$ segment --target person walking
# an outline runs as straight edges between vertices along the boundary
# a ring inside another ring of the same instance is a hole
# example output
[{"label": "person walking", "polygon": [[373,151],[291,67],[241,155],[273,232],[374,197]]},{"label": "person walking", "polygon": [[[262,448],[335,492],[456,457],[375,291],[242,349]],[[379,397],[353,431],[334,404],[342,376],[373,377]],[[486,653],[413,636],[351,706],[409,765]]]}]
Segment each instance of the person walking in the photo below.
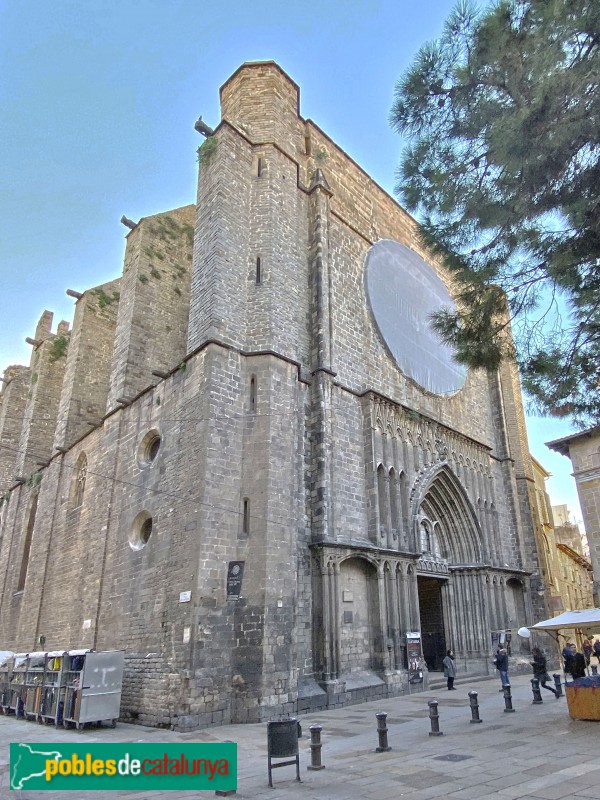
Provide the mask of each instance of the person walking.
[{"label": "person walking", "polygon": [[534,678],[538,679],[541,686],[553,693],[556,699],[560,697],[559,693],[551,686],[547,683],[551,680],[547,670],[547,662],[546,658],[539,647],[533,647],[532,650],[533,661],[530,662],[533,669]]},{"label": "person walking", "polygon": [[455,690],[454,681],[456,674],[456,670],[454,662],[454,655],[452,650],[448,650],[442,662],[444,671],[444,675],[447,679],[447,690]]},{"label": "person walking", "polygon": [[589,668],[592,652],[593,654],[593,648],[591,643],[587,638],[583,640],[582,649],[586,664]]},{"label": "person walking", "polygon": [[498,647],[494,661],[494,662],[499,673],[502,685],[502,689],[499,691],[503,691],[505,686],[509,684],[508,669],[508,656],[506,648],[502,647]]},{"label": "person walking", "polygon": [[573,679],[586,677],[586,665],[584,656],[579,652],[577,650],[575,645],[571,644],[569,649],[570,651],[568,658],[566,659],[564,671],[572,676]]}]

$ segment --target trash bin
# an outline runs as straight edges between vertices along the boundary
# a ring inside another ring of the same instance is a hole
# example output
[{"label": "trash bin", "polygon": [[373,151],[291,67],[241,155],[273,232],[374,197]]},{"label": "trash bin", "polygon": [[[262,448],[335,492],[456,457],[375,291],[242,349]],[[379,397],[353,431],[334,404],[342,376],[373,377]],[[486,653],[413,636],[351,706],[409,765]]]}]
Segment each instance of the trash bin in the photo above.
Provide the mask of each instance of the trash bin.
[{"label": "trash bin", "polygon": [[565,683],[565,693],[571,718],[579,720],[600,720],[600,676],[592,676],[590,677],[578,678],[573,681]]},{"label": "trash bin", "polygon": [[[289,765],[296,765],[296,780],[300,782],[298,740],[301,733],[300,723],[294,717],[283,720],[271,721],[267,723],[268,749],[268,770],[269,786],[272,787],[272,769]],[[292,759],[276,763],[272,763],[272,758],[281,758]]]}]

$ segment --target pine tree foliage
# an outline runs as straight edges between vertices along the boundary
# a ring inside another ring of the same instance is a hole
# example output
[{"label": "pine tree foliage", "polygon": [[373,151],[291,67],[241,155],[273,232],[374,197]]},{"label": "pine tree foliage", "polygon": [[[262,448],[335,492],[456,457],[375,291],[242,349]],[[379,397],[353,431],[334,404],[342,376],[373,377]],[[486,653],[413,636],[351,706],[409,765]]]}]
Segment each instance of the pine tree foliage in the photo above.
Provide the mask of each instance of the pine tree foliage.
[{"label": "pine tree foliage", "polygon": [[444,338],[455,345],[459,360],[471,366],[495,370],[503,358],[515,356],[507,330],[512,321],[524,384],[541,412],[557,415],[571,414],[579,424],[599,423],[600,411],[600,4],[597,0],[503,0],[480,12],[468,2],[459,2],[447,20],[441,39],[424,45],[397,86],[390,122],[408,141],[398,173],[398,189],[406,206],[423,220],[423,241],[443,256],[459,284],[458,311],[440,313],[433,322]]}]

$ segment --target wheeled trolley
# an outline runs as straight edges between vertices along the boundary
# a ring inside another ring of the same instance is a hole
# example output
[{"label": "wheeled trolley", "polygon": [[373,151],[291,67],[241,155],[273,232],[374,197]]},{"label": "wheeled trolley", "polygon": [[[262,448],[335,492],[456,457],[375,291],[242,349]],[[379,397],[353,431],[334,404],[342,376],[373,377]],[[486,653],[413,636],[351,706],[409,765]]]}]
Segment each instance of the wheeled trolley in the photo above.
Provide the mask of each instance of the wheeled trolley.
[{"label": "wheeled trolley", "polygon": [[64,727],[73,726],[79,729],[86,723],[96,723],[109,722],[113,728],[119,716],[124,664],[124,651],[113,651],[95,652],[87,650],[72,650],[65,655],[66,667],[64,671],[64,698],[63,723]]}]

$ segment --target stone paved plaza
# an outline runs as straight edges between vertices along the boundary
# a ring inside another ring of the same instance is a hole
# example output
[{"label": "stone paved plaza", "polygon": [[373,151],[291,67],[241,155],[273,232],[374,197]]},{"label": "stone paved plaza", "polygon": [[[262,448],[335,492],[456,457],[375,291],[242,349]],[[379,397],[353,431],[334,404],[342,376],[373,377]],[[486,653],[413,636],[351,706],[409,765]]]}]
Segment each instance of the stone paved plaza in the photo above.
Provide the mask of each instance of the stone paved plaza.
[{"label": "stone paved plaza", "polygon": [[[425,800],[442,796],[459,800],[475,800],[492,796],[502,800],[560,800],[564,798],[600,798],[600,763],[597,739],[600,723],[591,721],[575,721],[569,717],[565,697],[557,700],[548,692],[543,692],[543,705],[532,705],[531,685],[527,676],[513,678],[513,702],[515,713],[504,713],[504,699],[496,679],[458,683],[456,692],[448,693],[445,687],[388,700],[383,704],[371,703],[300,717],[304,733],[301,742],[301,784],[294,781],[294,767],[284,767],[273,772],[274,789],[268,789],[266,724],[230,725],[189,733],[179,733],[119,723],[116,729],[59,730],[5,717],[0,717],[0,800],[67,800],[115,798],[142,800],[214,796],[213,792],[81,792],[76,799],[73,792],[36,791],[9,792],[9,742],[71,742],[83,739],[89,742],[149,742],[234,741],[238,743],[238,798],[268,798],[276,793],[309,800],[386,800],[398,797]],[[323,725],[322,771],[310,771],[309,726],[317,723]],[[377,742],[375,713],[387,711],[391,753],[375,753]],[[439,703],[441,737],[431,737],[427,701],[435,697]],[[468,690],[478,691],[482,724],[471,724]]]}]

